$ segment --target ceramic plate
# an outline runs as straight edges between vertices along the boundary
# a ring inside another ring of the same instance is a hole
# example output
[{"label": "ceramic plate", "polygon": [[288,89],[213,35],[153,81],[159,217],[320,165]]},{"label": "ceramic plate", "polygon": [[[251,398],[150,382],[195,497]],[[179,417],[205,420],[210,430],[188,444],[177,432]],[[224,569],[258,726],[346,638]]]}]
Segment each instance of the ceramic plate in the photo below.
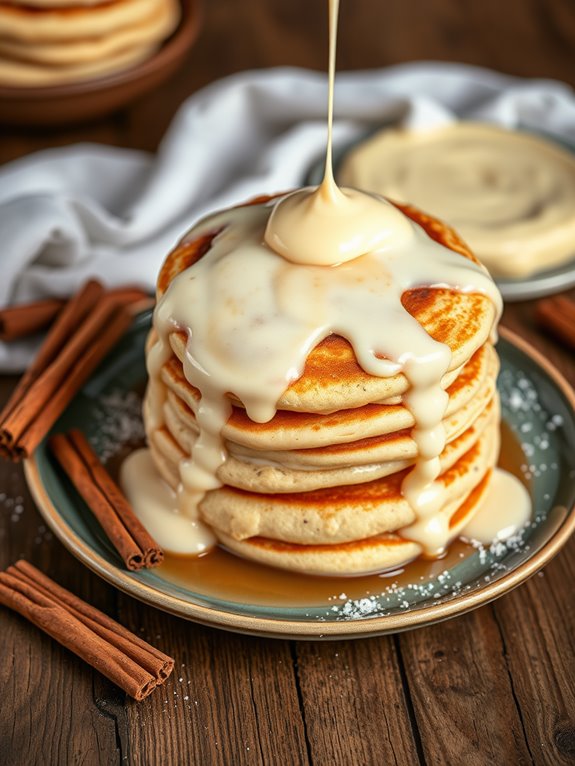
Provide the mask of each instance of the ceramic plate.
[{"label": "ceramic plate", "polygon": [[[555,268],[540,272],[528,278],[512,279],[496,278],[495,280],[505,300],[510,302],[537,298],[563,291],[575,286],[575,245],[573,259]],[[362,142],[371,137],[382,128],[370,131],[361,138],[339,147],[335,147],[333,151],[333,160],[336,178],[339,166],[349,151]],[[304,183],[308,185],[318,185],[323,178],[324,160],[321,156],[308,171]],[[563,148],[575,153],[575,144],[543,133],[539,131],[537,134],[553,142],[560,144]]]},{"label": "ceramic plate", "polygon": [[[535,509],[532,522],[518,538],[484,549],[456,544],[461,550],[441,561],[391,575],[369,578],[369,589],[364,578],[339,579],[299,577],[292,590],[274,603],[273,570],[262,567],[252,587],[253,598],[232,598],[217,589],[219,582],[198,578],[194,585],[183,583],[160,567],[135,573],[127,571],[79,496],[51,460],[44,442],[25,466],[27,479],[40,511],[55,534],[78,559],[110,583],[146,603],[193,621],[239,632],[307,639],[355,637],[388,633],[414,628],[461,614],[502,595],[532,575],[556,554],[575,527],[575,399],[571,388],[543,358],[522,341],[504,331],[498,345],[502,366],[499,382],[505,426],[517,438],[517,455],[531,489]],[[145,384],[144,343],[150,320],[150,314],[141,316],[77,397],[53,429],[58,431],[75,426],[84,430],[104,460],[118,461],[118,442],[135,444],[141,438],[140,399]],[[316,604],[311,596],[302,596],[301,580],[311,582],[325,594]],[[233,577],[240,583],[245,563],[228,555]]]}]

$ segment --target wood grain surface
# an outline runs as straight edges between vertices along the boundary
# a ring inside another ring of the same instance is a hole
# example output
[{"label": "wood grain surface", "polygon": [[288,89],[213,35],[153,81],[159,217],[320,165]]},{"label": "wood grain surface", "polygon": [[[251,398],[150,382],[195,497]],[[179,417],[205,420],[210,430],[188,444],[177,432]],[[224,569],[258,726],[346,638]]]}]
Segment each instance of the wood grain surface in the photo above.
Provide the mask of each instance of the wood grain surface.
[{"label": "wood grain surface", "polygon": [[[14,614],[0,610],[0,763],[20,766],[82,764],[382,764],[550,764],[575,764],[575,539],[541,573],[496,603],[449,622],[397,636],[336,643],[305,643],[244,637],[197,626],[147,607],[114,590],[79,564],[49,533],[29,496],[20,467],[0,462],[0,567],[24,556],[63,584],[176,658],[176,670],[166,685],[143,703],[133,702],[108,681]],[[417,58],[460,61],[531,77],[554,77],[575,85],[575,5],[572,0],[424,0],[342,0],[339,57],[340,69],[379,67]],[[286,65],[324,69],[327,52],[325,0],[221,0],[206,3],[203,32],[185,67],[166,85],[120,113],[91,124],[46,130],[0,129],[0,162],[40,149],[84,140],[154,150],[177,108],[186,96],[217,78],[242,69]],[[574,383],[574,356],[539,331],[533,320],[533,303],[508,305],[503,322],[538,347]],[[0,380],[0,401],[5,401],[15,379]]]}]

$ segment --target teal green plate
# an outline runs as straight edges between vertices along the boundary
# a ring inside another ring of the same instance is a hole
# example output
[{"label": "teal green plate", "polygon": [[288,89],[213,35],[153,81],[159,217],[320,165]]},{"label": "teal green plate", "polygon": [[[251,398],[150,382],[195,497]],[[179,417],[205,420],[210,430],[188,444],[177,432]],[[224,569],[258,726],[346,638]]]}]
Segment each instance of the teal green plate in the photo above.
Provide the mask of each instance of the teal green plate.
[{"label": "teal green plate", "polygon": [[[164,577],[161,568],[128,572],[82,500],[52,461],[44,442],[25,466],[27,479],[40,511],[55,534],[78,559],[110,583],[146,603],[196,622],[245,633],[308,639],[354,637],[383,634],[414,628],[461,614],[502,595],[535,573],[557,553],[575,527],[575,398],[569,385],[539,354],[521,340],[504,331],[498,345],[502,366],[499,381],[504,420],[523,446],[525,461],[524,471],[529,472],[535,512],[531,523],[518,538],[483,549],[468,548],[466,555],[448,564],[431,567],[429,575],[412,583],[404,575],[400,586],[390,577],[382,578],[380,592],[372,591],[351,599],[333,594],[333,605],[300,606],[298,601],[279,605],[231,600],[214,594],[214,589],[192,589]],[[129,441],[141,437],[141,426],[138,419],[140,396],[145,384],[144,343],[150,324],[150,314],[142,315],[70,405],[53,430],[58,432],[75,426],[82,429],[104,459],[117,449],[117,440]]]}]

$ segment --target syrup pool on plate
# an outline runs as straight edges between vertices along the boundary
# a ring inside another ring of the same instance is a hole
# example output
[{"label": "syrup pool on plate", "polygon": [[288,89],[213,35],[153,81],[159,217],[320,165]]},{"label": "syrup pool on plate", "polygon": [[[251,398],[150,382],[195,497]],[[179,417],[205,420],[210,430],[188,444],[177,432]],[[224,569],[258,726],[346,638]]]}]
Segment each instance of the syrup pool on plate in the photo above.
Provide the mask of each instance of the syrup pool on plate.
[{"label": "syrup pool on plate", "polygon": [[[458,539],[451,544],[443,558],[428,560],[420,558],[395,572],[356,577],[319,577],[279,570],[242,559],[218,547],[201,557],[185,557],[168,554],[158,571],[163,578],[191,591],[224,600],[255,605],[274,605],[279,607],[300,606],[324,606],[329,608],[345,599],[355,601],[394,586],[401,588],[413,583],[431,582],[440,574],[478,552],[474,546]],[[520,445],[508,426],[502,421],[501,430],[502,443],[499,466],[513,475],[529,490],[529,484],[521,470],[525,457]]]}]

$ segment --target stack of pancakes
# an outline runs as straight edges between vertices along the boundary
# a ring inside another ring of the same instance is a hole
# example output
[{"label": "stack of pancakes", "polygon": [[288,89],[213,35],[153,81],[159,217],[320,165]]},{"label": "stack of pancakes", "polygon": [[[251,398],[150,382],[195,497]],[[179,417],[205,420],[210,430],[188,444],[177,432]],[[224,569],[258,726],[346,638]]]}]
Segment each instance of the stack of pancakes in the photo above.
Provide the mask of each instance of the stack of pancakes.
[{"label": "stack of pancakes", "polygon": [[78,81],[111,74],[135,65],[148,58],[175,29],[180,17],[179,0],[12,0],[0,3],[0,85],[19,87],[47,86]]},{"label": "stack of pancakes", "polygon": [[[223,487],[208,492],[200,504],[200,514],[224,546],[239,555],[273,566],[316,574],[349,575],[379,571],[400,565],[422,554],[422,547],[400,534],[416,517],[401,492],[402,481],[417,457],[417,447],[410,434],[415,421],[401,400],[409,386],[403,374],[377,378],[362,371],[347,340],[331,334],[310,353],[302,376],[288,387],[279,400],[277,414],[269,423],[255,423],[248,418],[241,402],[233,400],[233,411],[223,431],[228,457],[217,473]],[[448,516],[452,537],[456,537],[477,509],[499,452],[499,405],[496,392],[497,356],[489,340],[497,311],[488,297],[445,289],[417,288],[403,294],[402,305],[434,339],[451,347],[453,361],[442,382],[450,397],[444,422],[448,443],[441,455],[441,514]],[[159,386],[164,400],[161,427],[149,411],[157,396],[147,395],[144,413],[149,445],[159,472],[173,488],[179,486],[179,462],[188,460],[197,432],[195,415],[201,394],[186,381],[183,371],[187,332],[175,328],[169,337],[172,354],[150,387]],[[209,250],[212,235],[181,243],[169,256],[159,276],[158,297],[166,291],[172,279]],[[422,226],[432,238],[470,259],[475,259],[450,228],[412,208],[401,207],[404,213]],[[152,330],[150,345],[157,340]]]}]

